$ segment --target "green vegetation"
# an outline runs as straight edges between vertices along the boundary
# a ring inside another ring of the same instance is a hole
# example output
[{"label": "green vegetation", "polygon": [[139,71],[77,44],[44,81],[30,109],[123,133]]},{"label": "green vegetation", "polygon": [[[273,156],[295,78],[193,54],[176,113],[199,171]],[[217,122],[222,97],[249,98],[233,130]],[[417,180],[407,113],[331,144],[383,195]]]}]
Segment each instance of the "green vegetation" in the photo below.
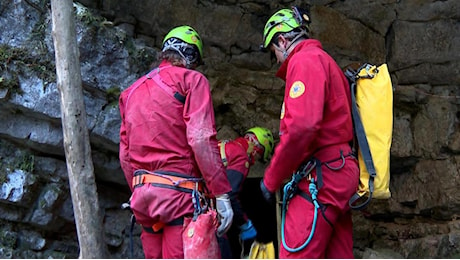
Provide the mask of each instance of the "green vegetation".
[{"label": "green vegetation", "polygon": [[24,49],[12,48],[7,45],[0,45],[0,71],[2,75],[0,78],[0,89],[7,89],[13,93],[17,93],[21,94],[22,90],[19,87],[19,82],[17,74],[13,73],[10,74],[4,73],[9,71],[10,66],[14,60],[24,56],[26,52]]},{"label": "green vegetation", "polygon": [[19,84],[18,75],[22,72],[26,73],[25,69],[28,68],[37,73],[40,78],[46,82],[56,82],[55,68],[55,64],[48,60],[41,55],[33,55],[27,52],[27,50],[23,48],[16,48],[3,44],[0,47],[0,72],[4,75],[0,77],[0,89],[7,89],[14,93],[22,94]]},{"label": "green vegetation", "polygon": [[74,4],[75,14],[77,18],[83,22],[86,26],[91,27],[99,27],[107,25],[111,25],[111,22],[108,22],[104,17],[93,14],[89,9],[79,4]]},{"label": "green vegetation", "polygon": [[0,230],[0,245],[11,248],[13,248],[16,246],[17,238],[17,234],[14,232],[7,230]]},{"label": "green vegetation", "polygon": [[22,89],[20,89],[18,80],[17,75],[13,75],[13,77],[12,79],[1,76],[0,77],[0,89],[6,89],[10,91],[13,93],[22,94]]},{"label": "green vegetation", "polygon": [[35,161],[34,159],[34,155],[28,154],[24,154],[16,163],[15,168],[17,168],[22,170],[26,172],[32,173],[34,169],[34,165]]},{"label": "green vegetation", "polygon": [[7,173],[5,171],[1,171],[0,174],[0,184],[6,183],[7,181]]},{"label": "green vegetation", "polygon": [[106,98],[109,105],[110,106],[117,106],[118,104],[118,102],[121,91],[119,86],[114,86],[106,90]]}]

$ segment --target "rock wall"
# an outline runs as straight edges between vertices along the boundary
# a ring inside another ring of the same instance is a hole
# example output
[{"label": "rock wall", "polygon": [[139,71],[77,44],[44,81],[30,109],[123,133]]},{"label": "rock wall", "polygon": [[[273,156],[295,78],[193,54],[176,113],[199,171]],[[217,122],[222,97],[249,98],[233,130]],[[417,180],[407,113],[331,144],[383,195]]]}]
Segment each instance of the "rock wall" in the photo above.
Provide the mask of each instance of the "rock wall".
[{"label": "rock wall", "polygon": [[[128,199],[129,194],[118,160],[118,133],[120,122],[117,103],[119,93],[141,75],[148,71],[158,52],[164,35],[174,26],[188,24],[197,29],[204,41],[205,65],[199,68],[210,79],[219,138],[233,138],[254,125],[266,126],[278,134],[280,108],[284,89],[283,82],[273,76],[278,66],[267,53],[258,52],[265,22],[276,10],[296,4],[311,4],[313,37],[317,38],[342,67],[352,62],[363,61],[388,64],[394,86],[394,131],[391,155],[391,200],[374,201],[368,209],[354,214],[355,256],[359,258],[458,258],[460,254],[460,196],[457,191],[460,183],[459,171],[460,157],[459,103],[460,89],[460,0],[435,1],[427,0],[382,0],[240,1],[236,0],[204,1],[175,0],[169,1],[85,0],[75,4],[78,38],[85,102],[100,203],[104,209],[107,243],[114,259],[129,257],[129,213],[120,209],[120,204]],[[74,258],[79,255],[64,156],[59,97],[56,82],[49,1],[27,0],[9,0],[0,2],[0,117],[2,122],[0,126],[0,256],[4,258]],[[143,258],[137,225],[134,229],[134,258]],[[262,176],[265,165],[257,164],[251,171],[251,176]]]}]

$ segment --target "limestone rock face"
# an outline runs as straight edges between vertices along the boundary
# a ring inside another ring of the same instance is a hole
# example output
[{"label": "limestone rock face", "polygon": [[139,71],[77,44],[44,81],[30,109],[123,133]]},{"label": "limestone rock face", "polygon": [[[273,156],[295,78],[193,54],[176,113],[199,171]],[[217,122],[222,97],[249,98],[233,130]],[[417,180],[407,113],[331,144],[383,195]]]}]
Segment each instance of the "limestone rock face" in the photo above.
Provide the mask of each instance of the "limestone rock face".
[{"label": "limestone rock face", "polygon": [[[311,0],[312,37],[320,40],[324,48],[343,67],[354,62],[387,63],[392,77],[394,92],[394,129],[391,153],[391,199],[382,201],[376,200],[363,212],[354,212],[354,238],[355,256],[359,258],[457,258],[460,254],[460,197],[458,190],[460,183],[460,131],[458,122],[460,89],[460,0],[435,1],[421,0],[355,0],[351,1]],[[276,10],[296,4],[304,5],[306,1],[222,0],[218,1],[160,0],[109,0],[99,1],[81,0],[74,3],[85,102],[99,196],[104,211],[106,236],[113,258],[143,258],[138,226],[134,226],[134,256],[129,251],[130,213],[119,208],[131,195],[118,162],[119,126],[118,95],[139,77],[149,71],[161,47],[163,37],[173,27],[186,23],[197,29],[204,42],[204,65],[199,68],[210,80],[219,139],[227,139],[241,135],[249,128],[257,125],[270,128],[277,137],[285,83],[274,76],[279,65],[268,54],[259,51],[264,23]],[[51,34],[51,17],[49,1],[11,0],[0,3],[0,135],[0,257],[5,258],[77,258],[78,248],[64,154],[59,95],[56,83],[54,52]],[[266,166],[258,162],[251,170],[250,177],[261,177]]]}]

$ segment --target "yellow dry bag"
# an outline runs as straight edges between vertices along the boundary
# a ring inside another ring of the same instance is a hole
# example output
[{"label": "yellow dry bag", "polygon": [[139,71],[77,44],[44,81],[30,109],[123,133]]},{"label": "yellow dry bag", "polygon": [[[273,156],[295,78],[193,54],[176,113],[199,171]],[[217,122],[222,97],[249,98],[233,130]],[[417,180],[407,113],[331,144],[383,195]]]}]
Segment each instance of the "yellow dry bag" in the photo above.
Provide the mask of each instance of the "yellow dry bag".
[{"label": "yellow dry bag", "polygon": [[372,198],[379,199],[387,199],[392,196],[389,189],[390,179],[390,151],[392,138],[393,120],[393,89],[389,72],[386,64],[378,66],[366,63],[355,70],[348,68],[344,73],[350,81],[352,97],[352,114],[354,126],[355,138],[357,145],[358,158],[360,171],[360,182],[358,191],[349,201],[350,207],[354,209],[363,209],[368,205]]},{"label": "yellow dry bag", "polygon": [[275,251],[274,247],[273,242],[265,243],[254,241],[251,246],[251,247],[249,255],[249,259],[275,259]]}]

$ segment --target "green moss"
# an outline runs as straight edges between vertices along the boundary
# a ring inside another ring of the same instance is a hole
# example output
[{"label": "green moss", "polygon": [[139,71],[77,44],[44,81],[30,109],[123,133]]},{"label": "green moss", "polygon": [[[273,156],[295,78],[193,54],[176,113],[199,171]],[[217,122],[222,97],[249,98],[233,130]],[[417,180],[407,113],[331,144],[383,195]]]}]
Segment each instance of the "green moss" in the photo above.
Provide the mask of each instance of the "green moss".
[{"label": "green moss", "polygon": [[19,59],[21,57],[25,56],[26,52],[23,48],[12,48],[8,45],[2,44],[0,47],[0,71],[2,75],[0,78],[0,89],[6,89],[13,93],[23,93],[19,86],[19,82],[17,74],[14,70],[10,72],[10,68],[15,60]]},{"label": "green moss", "polygon": [[20,169],[26,172],[32,173],[34,169],[34,156],[30,154],[24,154],[16,163],[15,168]]},{"label": "green moss", "polygon": [[8,181],[6,172],[2,171],[1,173],[0,171],[0,184],[6,183]]},{"label": "green moss", "polygon": [[135,66],[138,67],[140,72],[144,73],[148,72],[151,68],[153,62],[157,60],[157,53],[154,49],[150,48],[137,48],[132,40],[128,40],[124,42],[125,46],[128,51],[129,55],[129,62]]},{"label": "green moss", "polygon": [[46,82],[56,82],[55,65],[47,57],[46,55],[33,55],[27,52],[27,50],[23,48],[14,48],[3,43],[0,47],[0,72],[4,75],[9,75],[9,77],[3,75],[0,80],[0,88],[4,89],[8,89],[15,93],[22,94],[22,90],[20,89],[18,77],[18,73],[22,72],[27,73],[24,68],[28,68],[37,73],[40,78]]},{"label": "green moss", "polygon": [[46,21],[45,16],[42,16],[39,20],[35,25],[30,35],[30,40],[34,40],[43,41],[43,40],[46,36],[46,30],[48,26],[47,19]]},{"label": "green moss", "polygon": [[116,86],[114,86],[106,90],[106,97],[109,104],[110,105],[115,104],[113,103],[118,104],[118,100],[121,92],[120,87]]},{"label": "green moss", "polygon": [[14,232],[7,230],[1,230],[0,233],[0,244],[6,247],[13,248],[16,246],[17,238],[17,234]]},{"label": "green moss", "polygon": [[13,78],[8,78],[1,76],[0,77],[0,89],[6,89],[12,92],[13,93],[22,94],[23,92],[21,88],[20,87],[18,78],[16,74],[12,75]]},{"label": "green moss", "polygon": [[111,23],[107,21],[104,17],[93,14],[89,9],[79,4],[74,4],[75,14],[78,19],[84,24],[88,26],[100,27],[106,25],[111,24]]},{"label": "green moss", "polygon": [[26,50],[22,48],[13,48],[5,44],[1,44],[3,45],[0,45],[0,66],[4,69],[6,69],[12,60],[19,59],[19,57],[25,56],[26,54]]}]

